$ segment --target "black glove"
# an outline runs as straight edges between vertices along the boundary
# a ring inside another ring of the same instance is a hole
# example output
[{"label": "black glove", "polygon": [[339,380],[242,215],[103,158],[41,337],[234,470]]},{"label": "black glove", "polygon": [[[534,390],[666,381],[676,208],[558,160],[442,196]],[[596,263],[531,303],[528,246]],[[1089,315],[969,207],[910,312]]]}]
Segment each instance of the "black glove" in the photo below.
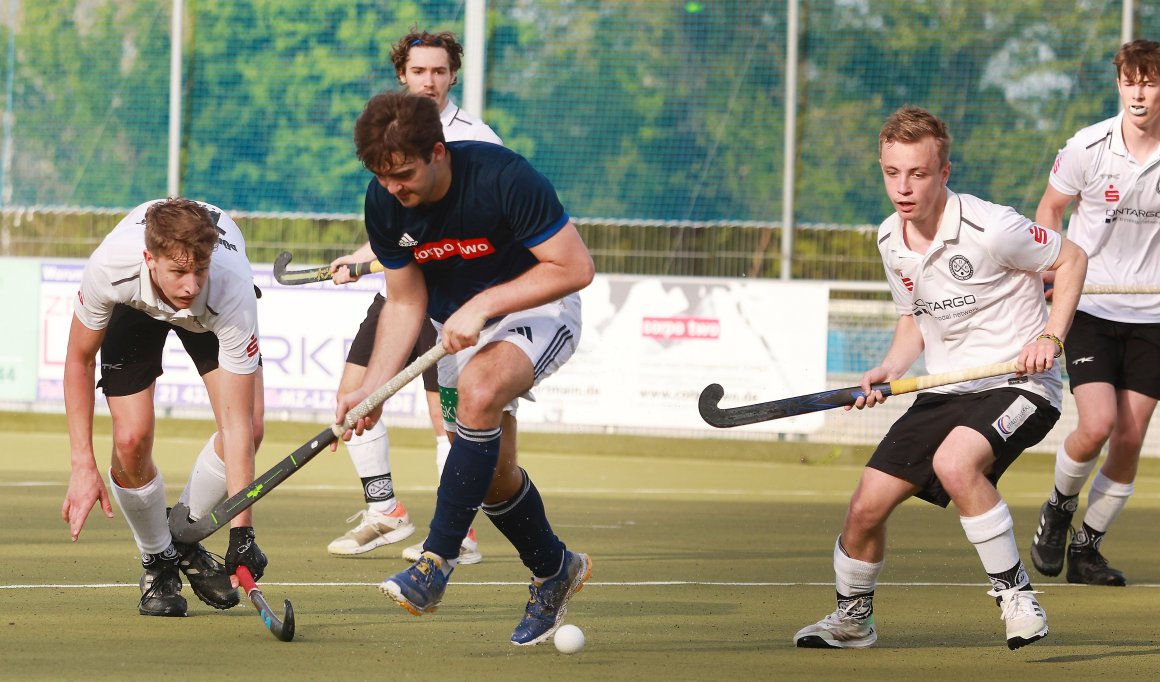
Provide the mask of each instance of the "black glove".
[{"label": "black glove", "polygon": [[230,531],[229,547],[225,559],[227,574],[233,576],[236,572],[238,567],[244,565],[249,569],[255,582],[260,580],[268,563],[268,559],[255,542],[255,535],[253,527],[232,527]]}]

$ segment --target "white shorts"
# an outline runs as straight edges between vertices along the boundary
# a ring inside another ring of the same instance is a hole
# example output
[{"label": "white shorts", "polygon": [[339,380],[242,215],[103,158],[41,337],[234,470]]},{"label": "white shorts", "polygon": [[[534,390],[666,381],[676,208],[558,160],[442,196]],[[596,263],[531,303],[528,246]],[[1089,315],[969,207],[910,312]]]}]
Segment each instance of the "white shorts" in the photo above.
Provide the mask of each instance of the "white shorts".
[{"label": "white shorts", "polygon": [[[579,294],[573,293],[559,300],[534,308],[507,315],[482,330],[479,341],[472,347],[442,358],[438,363],[438,377],[445,427],[449,433],[455,433],[455,408],[457,400],[457,384],[460,373],[478,351],[493,342],[509,342],[521,349],[532,363],[534,372],[533,386],[555,373],[574,353],[579,342],[581,327],[581,304]],[[504,410],[515,415],[518,404],[517,397]],[[442,324],[435,321],[434,325],[442,341]],[[519,397],[535,400],[530,391]]]}]

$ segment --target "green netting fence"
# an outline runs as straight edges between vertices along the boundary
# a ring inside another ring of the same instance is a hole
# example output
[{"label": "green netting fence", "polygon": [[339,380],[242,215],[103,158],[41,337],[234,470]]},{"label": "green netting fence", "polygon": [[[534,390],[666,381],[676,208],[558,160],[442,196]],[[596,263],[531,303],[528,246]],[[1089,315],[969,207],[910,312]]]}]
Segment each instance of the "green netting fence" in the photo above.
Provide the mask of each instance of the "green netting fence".
[{"label": "green netting fence", "polygon": [[[783,206],[787,1],[489,0],[486,4],[485,118],[505,140],[550,177],[608,271],[777,277]],[[1121,41],[1123,0],[1060,3],[1046,0],[801,0],[794,203],[793,277],[878,279],[872,229],[889,212],[876,163],[876,133],[884,117],[903,103],[925,106],[948,120],[954,137],[952,187],[1033,213],[1055,153],[1076,129],[1114,114],[1118,106],[1110,60]],[[351,126],[367,97],[397,84],[388,56],[392,43],[413,26],[464,33],[465,2],[402,0],[184,0],[180,193],[215,203],[246,218],[253,259],[270,261],[278,249],[294,244],[297,261],[323,261],[361,242],[359,214],[367,177],[352,153]],[[167,193],[171,0],[0,0],[0,55],[4,116],[0,181],[0,255],[84,255],[124,209]],[[1160,6],[1134,2],[1133,36],[1160,37]]]}]

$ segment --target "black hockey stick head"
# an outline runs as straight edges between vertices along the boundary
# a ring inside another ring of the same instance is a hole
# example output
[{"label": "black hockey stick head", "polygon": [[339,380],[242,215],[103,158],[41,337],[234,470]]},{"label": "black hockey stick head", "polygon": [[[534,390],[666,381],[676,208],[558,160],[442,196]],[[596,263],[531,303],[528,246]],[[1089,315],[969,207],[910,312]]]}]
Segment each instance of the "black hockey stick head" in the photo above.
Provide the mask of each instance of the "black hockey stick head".
[{"label": "black hockey stick head", "polygon": [[778,401],[734,408],[720,408],[719,403],[724,395],[724,388],[718,384],[710,384],[703,389],[698,401],[698,409],[703,421],[716,428],[730,428],[784,417],[792,415],[784,407],[784,401]]},{"label": "black hockey stick head", "polygon": [[184,502],[177,502],[172,508],[169,517],[170,531],[174,541],[178,543],[190,544],[198,542],[207,537],[221,526],[212,512],[197,521],[192,521],[189,517],[189,508]]},{"label": "black hockey stick head", "polygon": [[324,266],[288,272],[287,267],[294,256],[289,251],[282,251],[275,259],[273,271],[276,280],[282,285],[299,285],[328,280],[333,277],[329,270],[329,266]]},{"label": "black hockey stick head", "polygon": [[698,410],[703,420],[710,425],[719,428],[725,428],[730,425],[722,421],[722,411],[718,406],[720,401],[724,395],[724,388],[719,384],[714,383],[707,386],[703,389],[699,397],[698,404]]},{"label": "black hockey stick head", "polygon": [[267,627],[274,636],[281,641],[288,642],[292,640],[295,634],[295,618],[292,604],[288,599],[284,601],[284,613],[280,618],[273,612],[246,566],[239,566],[236,573],[240,583],[254,605]]}]

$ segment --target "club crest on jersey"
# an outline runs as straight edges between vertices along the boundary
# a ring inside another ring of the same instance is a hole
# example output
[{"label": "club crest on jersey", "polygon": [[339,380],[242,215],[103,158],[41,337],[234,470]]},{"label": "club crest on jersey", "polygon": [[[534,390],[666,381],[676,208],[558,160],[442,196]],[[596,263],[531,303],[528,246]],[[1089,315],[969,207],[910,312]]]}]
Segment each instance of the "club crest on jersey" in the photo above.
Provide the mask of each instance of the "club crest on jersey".
[{"label": "club crest on jersey", "polygon": [[954,255],[949,262],[949,269],[952,276],[961,281],[969,280],[973,276],[974,272],[973,266],[965,256],[959,255]]}]

